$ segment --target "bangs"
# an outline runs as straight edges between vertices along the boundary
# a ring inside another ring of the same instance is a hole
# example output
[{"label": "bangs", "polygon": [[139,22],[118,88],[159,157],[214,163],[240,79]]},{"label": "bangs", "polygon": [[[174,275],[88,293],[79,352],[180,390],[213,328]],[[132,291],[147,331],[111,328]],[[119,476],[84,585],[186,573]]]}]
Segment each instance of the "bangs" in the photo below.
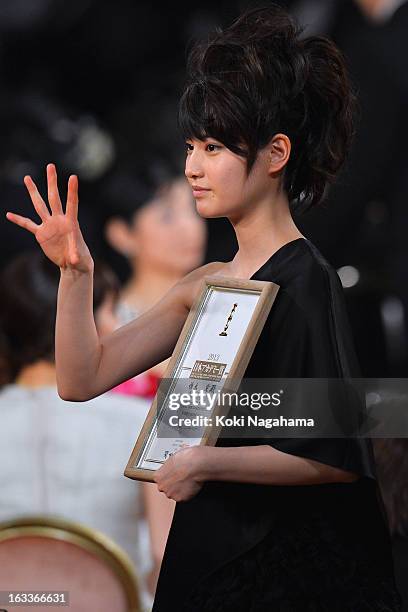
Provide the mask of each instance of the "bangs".
[{"label": "bangs", "polygon": [[181,134],[184,139],[195,139],[203,141],[207,138],[214,138],[238,155],[248,158],[248,150],[252,147],[244,127],[247,123],[244,104],[238,98],[234,92],[226,90],[225,84],[219,83],[214,79],[201,79],[188,85],[181,98],[179,106],[178,123]]}]

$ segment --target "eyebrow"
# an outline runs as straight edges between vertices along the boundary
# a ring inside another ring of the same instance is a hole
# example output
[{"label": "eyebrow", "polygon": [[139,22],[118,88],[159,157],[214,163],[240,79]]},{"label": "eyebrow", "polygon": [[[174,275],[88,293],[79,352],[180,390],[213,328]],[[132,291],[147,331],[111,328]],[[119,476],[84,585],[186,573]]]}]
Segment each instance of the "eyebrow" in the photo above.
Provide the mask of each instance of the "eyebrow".
[{"label": "eyebrow", "polygon": [[200,142],[204,144],[208,141],[215,141],[218,143],[222,144],[222,143],[218,138],[210,136],[206,136],[204,140],[192,137],[188,137],[185,139],[186,143],[188,141],[195,141]]}]

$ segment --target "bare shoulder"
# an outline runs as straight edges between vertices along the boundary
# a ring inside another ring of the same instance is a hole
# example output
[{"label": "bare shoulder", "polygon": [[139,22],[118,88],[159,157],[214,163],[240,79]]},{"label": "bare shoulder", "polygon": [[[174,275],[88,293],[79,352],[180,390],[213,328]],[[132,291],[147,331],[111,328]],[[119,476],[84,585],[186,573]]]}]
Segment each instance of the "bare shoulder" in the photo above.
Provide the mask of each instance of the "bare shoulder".
[{"label": "bare shoulder", "polygon": [[220,262],[210,262],[199,267],[190,272],[178,281],[177,285],[179,296],[185,306],[189,311],[200,291],[201,290],[203,278],[207,276],[222,276],[227,274],[228,267],[228,263]]}]

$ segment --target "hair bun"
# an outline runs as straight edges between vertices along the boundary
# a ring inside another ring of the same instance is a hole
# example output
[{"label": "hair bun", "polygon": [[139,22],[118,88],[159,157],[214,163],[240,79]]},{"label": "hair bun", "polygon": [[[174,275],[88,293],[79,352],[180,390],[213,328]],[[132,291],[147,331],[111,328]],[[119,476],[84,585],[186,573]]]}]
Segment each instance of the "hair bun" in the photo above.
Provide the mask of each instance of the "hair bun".
[{"label": "hair bun", "polygon": [[184,136],[203,139],[207,136],[215,137],[233,151],[246,157],[249,173],[259,149],[265,146],[276,133],[283,132],[290,138],[292,146],[291,155],[284,172],[284,186],[292,205],[302,203],[305,208],[316,204],[322,200],[328,183],[332,182],[343,163],[351,143],[355,100],[349,81],[343,56],[334,43],[324,37],[301,38],[303,30],[286,11],[276,4],[267,7],[252,9],[246,12],[224,30],[218,29],[205,41],[195,45],[189,55],[187,85],[180,102],[179,123]]}]

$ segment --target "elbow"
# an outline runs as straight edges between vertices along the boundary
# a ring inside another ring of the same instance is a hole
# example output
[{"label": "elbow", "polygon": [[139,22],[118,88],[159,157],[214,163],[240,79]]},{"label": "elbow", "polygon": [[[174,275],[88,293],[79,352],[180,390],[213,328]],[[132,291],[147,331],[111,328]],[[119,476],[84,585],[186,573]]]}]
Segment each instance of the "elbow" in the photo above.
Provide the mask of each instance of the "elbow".
[{"label": "elbow", "polygon": [[338,482],[349,483],[354,482],[360,478],[358,474],[351,472],[343,470],[342,469],[337,479]]},{"label": "elbow", "polygon": [[77,388],[75,391],[72,389],[66,389],[62,387],[58,386],[57,391],[60,398],[65,401],[76,402],[82,402],[86,401],[91,398],[87,395],[79,393]]}]

